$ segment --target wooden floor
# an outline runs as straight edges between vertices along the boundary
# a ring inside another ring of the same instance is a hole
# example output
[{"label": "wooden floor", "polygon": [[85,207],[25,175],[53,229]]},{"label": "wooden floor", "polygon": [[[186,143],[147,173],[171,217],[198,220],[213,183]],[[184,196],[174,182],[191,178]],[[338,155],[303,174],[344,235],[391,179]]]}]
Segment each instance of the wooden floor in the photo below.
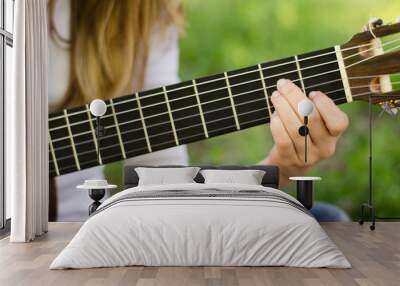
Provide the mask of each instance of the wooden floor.
[{"label": "wooden floor", "polygon": [[138,285],[142,286],[165,285],[169,286],[190,285],[241,285],[245,286],[278,285],[361,285],[400,285],[400,223],[378,223],[374,233],[369,230],[368,225],[360,226],[355,223],[334,223],[322,224],[325,230],[352,263],[353,268],[348,270],[332,269],[311,269],[280,267],[133,267],[78,270],[48,270],[48,266],[54,258],[58,254],[80,227],[80,223],[51,223],[48,234],[32,243],[26,244],[10,244],[7,238],[0,241],[0,286],[35,285],[69,286],[82,285]]}]

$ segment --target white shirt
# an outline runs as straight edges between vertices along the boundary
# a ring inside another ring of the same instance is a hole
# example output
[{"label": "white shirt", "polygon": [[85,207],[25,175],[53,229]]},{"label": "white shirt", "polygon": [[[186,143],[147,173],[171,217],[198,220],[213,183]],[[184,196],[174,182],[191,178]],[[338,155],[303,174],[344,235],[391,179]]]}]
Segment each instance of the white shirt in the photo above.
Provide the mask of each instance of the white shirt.
[{"label": "white shirt", "polygon": [[[170,27],[162,35],[156,31],[151,37],[149,54],[144,79],[144,90],[179,82],[178,72],[179,58],[178,33],[175,27]],[[74,220],[73,217],[77,217],[76,212],[82,215],[82,203],[77,210],[77,200],[83,201],[86,206],[91,202],[86,193],[76,194],[75,186],[81,183],[86,179],[95,178],[104,178],[102,166],[89,169],[57,177],[56,182],[58,191],[59,211],[59,216],[68,220]],[[61,101],[67,89],[70,64],[69,59],[69,50],[53,40],[49,34],[49,63],[48,92],[49,106],[54,105]],[[188,156],[186,146],[184,145],[139,156],[125,160],[125,164],[134,165],[160,165],[167,164],[188,165]],[[68,39],[70,35],[69,27],[70,15],[70,4],[69,0],[56,1],[53,18],[55,27],[62,38]],[[86,208],[83,208],[83,212],[87,212]],[[73,192],[72,196],[68,193]]]}]

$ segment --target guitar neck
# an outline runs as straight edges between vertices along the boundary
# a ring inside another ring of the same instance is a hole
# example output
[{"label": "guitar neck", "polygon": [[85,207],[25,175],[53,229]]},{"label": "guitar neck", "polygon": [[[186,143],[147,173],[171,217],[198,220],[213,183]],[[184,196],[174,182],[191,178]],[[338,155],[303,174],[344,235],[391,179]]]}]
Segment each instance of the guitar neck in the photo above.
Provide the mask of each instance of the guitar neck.
[{"label": "guitar neck", "polygon": [[[107,100],[107,113],[100,119],[106,133],[99,142],[95,138],[95,120],[90,113],[88,105],[66,110],[49,115],[49,168],[51,177],[121,160],[183,144],[201,140],[263,124],[268,123],[274,110],[269,97],[276,88],[276,82],[281,78],[290,79],[307,94],[313,90],[319,90],[326,93],[337,104],[352,101],[340,46],[330,48],[227,72]],[[99,159],[96,152],[100,153]]]}]

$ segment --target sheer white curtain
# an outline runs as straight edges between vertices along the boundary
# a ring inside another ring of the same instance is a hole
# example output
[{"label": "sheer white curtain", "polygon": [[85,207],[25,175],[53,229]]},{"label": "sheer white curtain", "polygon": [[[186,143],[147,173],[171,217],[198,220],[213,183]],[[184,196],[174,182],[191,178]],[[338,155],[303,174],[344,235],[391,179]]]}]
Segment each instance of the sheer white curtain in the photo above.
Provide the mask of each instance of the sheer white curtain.
[{"label": "sheer white curtain", "polygon": [[6,99],[6,148],[7,152],[6,159],[6,187],[11,188],[11,233],[10,242],[28,242],[47,231],[48,223],[48,163],[47,120],[48,116],[47,101],[47,27],[46,0],[17,0],[15,4],[14,58],[15,62],[13,76],[13,92],[10,97]]}]

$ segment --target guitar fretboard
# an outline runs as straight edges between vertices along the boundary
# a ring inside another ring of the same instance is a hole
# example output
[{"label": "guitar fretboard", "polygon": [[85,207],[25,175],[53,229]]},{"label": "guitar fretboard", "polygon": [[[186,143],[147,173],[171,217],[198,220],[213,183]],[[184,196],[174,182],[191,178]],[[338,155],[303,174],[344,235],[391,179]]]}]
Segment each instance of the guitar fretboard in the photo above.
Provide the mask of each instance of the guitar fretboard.
[{"label": "guitar fretboard", "polygon": [[[50,177],[56,176],[108,163],[175,146],[205,139],[267,123],[274,109],[269,97],[276,88],[277,79],[284,78],[292,80],[307,94],[311,91],[318,90],[324,92],[338,104],[350,101],[349,95],[345,96],[346,78],[340,47],[326,49],[210,76],[124,96],[105,101],[107,105],[107,111],[100,121],[107,131],[98,145],[95,134],[95,118],[91,115],[87,105],[54,113],[49,115],[49,163]],[[97,151],[101,153],[98,161]]]}]

